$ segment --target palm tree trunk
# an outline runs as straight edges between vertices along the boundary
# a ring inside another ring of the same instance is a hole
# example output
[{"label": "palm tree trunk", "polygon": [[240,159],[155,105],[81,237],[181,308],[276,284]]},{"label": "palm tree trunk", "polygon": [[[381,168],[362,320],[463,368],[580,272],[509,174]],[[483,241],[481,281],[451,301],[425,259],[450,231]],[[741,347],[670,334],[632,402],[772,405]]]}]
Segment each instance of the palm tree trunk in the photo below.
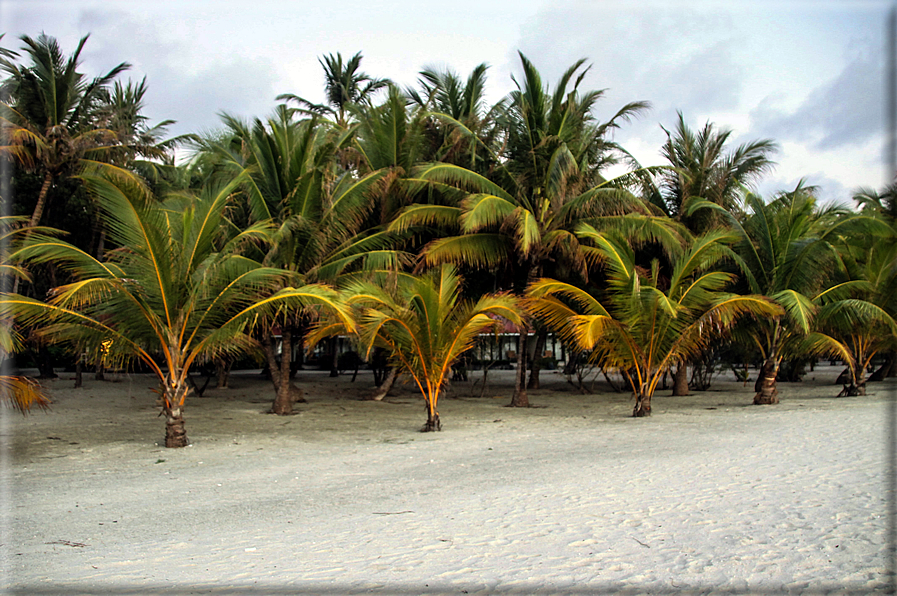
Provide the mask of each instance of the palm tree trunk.
[{"label": "palm tree trunk", "polygon": [[530,407],[528,399],[526,385],[526,367],[527,333],[525,329],[521,327],[518,339],[517,366],[515,385],[515,390],[509,407]]},{"label": "palm tree trunk", "polygon": [[364,399],[368,400],[379,401],[383,400],[391,389],[398,375],[398,369],[394,368],[390,368],[385,378],[374,393],[369,397]]},{"label": "palm tree trunk", "polygon": [[427,421],[421,432],[432,432],[441,430],[441,424],[438,413],[435,408],[435,404],[433,398],[427,398],[425,402],[427,410]]},{"label": "palm tree trunk", "polygon": [[[50,187],[52,183],[53,177],[52,173],[48,171],[45,176],[33,213],[29,222],[29,227],[34,227],[38,225],[45,207],[46,201]],[[18,293],[20,281],[20,277],[14,277],[13,282],[12,293]],[[30,230],[25,235],[26,241],[30,235]]]},{"label": "palm tree trunk", "polygon": [[53,178],[53,174],[48,171],[45,176],[33,213],[29,222],[29,227],[33,227],[38,226],[46,204],[46,200]]},{"label": "palm tree trunk", "polygon": [[633,412],[633,417],[646,417],[651,415],[651,395],[648,395],[642,388],[636,395],[636,403]]},{"label": "palm tree trunk", "polygon": [[527,384],[527,389],[540,389],[540,380],[539,375],[541,367],[540,363],[546,342],[547,338],[547,329],[541,329],[536,336],[536,340],[533,360],[530,372],[529,380]]},{"label": "palm tree trunk", "polygon": [[[282,347],[279,367],[272,371],[272,379],[279,379],[275,384],[276,395],[271,412],[278,415],[289,415],[293,413],[292,403],[297,402],[305,402],[300,389],[293,384],[291,378],[292,330],[285,325],[282,331]],[[271,352],[273,357],[273,348]]]},{"label": "palm tree trunk", "polygon": [[216,388],[221,389],[229,388],[228,383],[229,379],[230,361],[218,360],[216,363],[216,378],[217,376]]},{"label": "palm tree trunk", "polygon": [[75,382],[74,387],[78,388],[82,387],[83,381],[83,359],[81,355],[79,355],[76,362],[75,378]]},{"label": "palm tree trunk", "polygon": [[339,354],[338,353],[338,337],[332,337],[330,341],[332,350],[332,357],[330,373],[329,377],[335,377],[339,376],[338,363]]},{"label": "palm tree trunk", "polygon": [[269,374],[275,389],[275,392],[279,390],[280,382],[280,377],[278,373],[279,369],[276,358],[275,347],[275,342],[273,333],[269,330],[264,346],[267,365]]},{"label": "palm tree trunk", "polygon": [[688,375],[687,377],[688,369],[688,363],[684,361],[677,365],[675,376],[674,374],[673,396],[685,396],[689,395]]},{"label": "palm tree trunk", "polygon": [[780,361],[776,358],[768,358],[762,366],[755,385],[756,394],[753,403],[756,405],[770,405],[779,403],[776,380]]},{"label": "palm tree trunk", "polygon": [[176,408],[166,409],[165,413],[166,419],[166,431],[165,446],[168,448],[176,448],[188,446],[189,442],[186,435],[184,417],[182,408],[178,407]]},{"label": "palm tree trunk", "polygon": [[886,378],[893,376],[895,367],[895,361],[897,361],[897,352],[891,351],[885,355],[885,362],[875,371],[874,371],[867,381],[874,382],[882,381]]}]

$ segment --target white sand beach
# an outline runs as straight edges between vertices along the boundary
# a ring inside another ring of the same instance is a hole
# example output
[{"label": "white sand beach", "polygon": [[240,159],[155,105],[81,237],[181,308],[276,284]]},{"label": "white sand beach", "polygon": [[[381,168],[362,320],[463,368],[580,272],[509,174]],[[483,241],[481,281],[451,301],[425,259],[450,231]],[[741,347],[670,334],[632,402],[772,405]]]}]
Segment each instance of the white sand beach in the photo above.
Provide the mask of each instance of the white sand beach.
[{"label": "white sand beach", "polygon": [[781,405],[752,406],[753,391],[725,374],[707,391],[680,398],[659,391],[651,418],[633,419],[629,395],[605,392],[582,396],[557,372],[543,372],[543,389],[529,393],[533,409],[508,409],[513,372],[490,373],[487,391],[459,382],[440,403],[443,432],[421,434],[425,407],[410,385],[399,386],[384,402],[357,401],[373,389],[371,373],[329,379],[326,373],[301,371],[297,377],[309,401],[288,418],[265,414],[274,395],[270,384],[250,375],[233,375],[230,388],[190,397],[185,415],[190,448],[160,448],[164,428],[147,375],[113,375],[114,381],[97,381],[87,374],[83,388],[74,390],[71,373],[45,384],[54,402],[51,410],[23,416],[7,408],[3,414],[3,513],[2,560],[8,593],[44,595],[107,594],[606,594],[818,594],[886,593],[889,587],[887,478],[889,429],[888,410],[897,382],[871,383],[867,397],[836,398],[838,368],[822,365],[797,384],[780,384]]}]

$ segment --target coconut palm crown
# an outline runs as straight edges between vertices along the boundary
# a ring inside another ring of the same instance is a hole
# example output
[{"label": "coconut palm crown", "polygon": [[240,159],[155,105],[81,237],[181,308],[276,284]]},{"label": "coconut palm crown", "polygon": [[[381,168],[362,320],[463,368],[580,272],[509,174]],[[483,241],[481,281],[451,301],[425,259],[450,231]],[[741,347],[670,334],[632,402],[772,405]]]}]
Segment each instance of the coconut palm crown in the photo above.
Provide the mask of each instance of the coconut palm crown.
[{"label": "coconut palm crown", "polygon": [[651,399],[663,375],[671,366],[694,355],[732,326],[736,319],[743,315],[772,316],[780,314],[781,309],[766,298],[754,295],[737,295],[725,292],[726,287],[734,281],[734,275],[719,270],[715,267],[731,253],[726,245],[732,239],[721,232],[712,232],[698,237],[672,260],[673,270],[669,280],[661,276],[659,264],[655,259],[649,273],[639,268],[629,242],[611,233],[602,233],[584,224],[578,231],[580,236],[594,244],[588,252],[593,260],[602,266],[607,276],[607,290],[599,296],[571,284],[544,278],[530,284],[527,294],[531,309],[564,337],[584,350],[593,351],[593,358],[603,366],[618,369],[629,382],[636,400],[633,415],[637,417],[651,415]]}]

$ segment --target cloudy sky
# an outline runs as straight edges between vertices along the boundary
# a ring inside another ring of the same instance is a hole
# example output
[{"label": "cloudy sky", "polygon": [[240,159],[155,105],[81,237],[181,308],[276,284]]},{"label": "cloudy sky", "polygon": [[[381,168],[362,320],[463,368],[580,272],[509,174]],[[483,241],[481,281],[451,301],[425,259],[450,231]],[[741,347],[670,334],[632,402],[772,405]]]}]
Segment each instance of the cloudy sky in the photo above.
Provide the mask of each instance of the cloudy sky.
[{"label": "cloudy sky", "polygon": [[690,2],[538,0],[456,0],[451,2],[360,0],[315,1],[145,0],[0,0],[4,47],[19,49],[18,36],[46,34],[56,37],[68,54],[82,35],[91,34],[83,53],[83,71],[94,77],[124,60],[132,64],[131,79],[146,76],[150,90],[146,112],[153,120],[175,119],[171,134],[214,129],[222,110],[245,118],[268,115],[279,93],[292,93],[318,102],[323,99],[323,74],[317,58],[325,54],[363,52],[363,71],[411,86],[424,66],[449,67],[465,76],[480,62],[490,64],[488,94],[495,101],[512,89],[511,74],[520,73],[518,50],[529,56],[549,84],[578,59],[586,58],[593,65],[582,87],[608,90],[595,115],[607,119],[629,100],[650,100],[653,109],[617,133],[617,139],[645,165],[660,164],[659,149],[679,110],[693,129],[710,122],[732,130],[732,144],[768,137],[778,141],[777,168],[759,187],[764,195],[792,187],[802,178],[821,187],[823,200],[848,201],[856,186],[881,187],[885,184],[885,29],[888,12],[895,5],[888,1],[812,1]]}]

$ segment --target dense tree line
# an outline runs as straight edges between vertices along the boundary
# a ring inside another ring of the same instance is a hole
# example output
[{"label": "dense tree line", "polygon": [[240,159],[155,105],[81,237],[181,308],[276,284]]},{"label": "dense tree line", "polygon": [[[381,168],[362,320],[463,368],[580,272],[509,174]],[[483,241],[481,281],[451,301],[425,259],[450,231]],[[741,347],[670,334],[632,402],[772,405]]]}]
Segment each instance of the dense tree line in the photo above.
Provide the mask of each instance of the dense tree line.
[{"label": "dense tree line", "polygon": [[[22,51],[1,50],[0,152],[9,176],[1,190],[7,211],[2,217],[2,348],[6,354],[30,353],[49,376],[48,346],[56,346],[96,367],[141,366],[159,378],[168,447],[187,445],[182,408],[191,388],[189,371],[204,363],[223,371],[244,353],[260,354],[272,375],[274,413],[287,415],[303,396],[294,381],[293,351],[339,336],[353,337],[365,358],[388,357],[395,374],[409,374],[427,403],[427,430],[440,429],[437,401],[458,361],[486,329],[514,328],[518,336],[514,406],[528,406],[527,388],[538,387],[539,361],[548,333],[558,333],[569,353],[624,376],[635,398],[634,416],[650,415],[652,396],[669,373],[674,376],[674,393],[688,393],[688,370],[704,367],[724,345],[738,348],[742,360],[762,363],[754,403],[777,404],[782,363],[828,355],[847,363],[843,394],[863,394],[873,357],[887,355],[876,379],[893,369],[895,341],[895,188],[857,190],[854,207],[819,205],[815,188],[803,184],[766,199],[753,193],[754,184],[772,168],[777,145],[767,138],[732,147],[729,132],[708,123],[695,132],[681,112],[659,150],[667,165],[643,168],[611,134],[650,108],[646,101],[632,101],[600,120],[602,92],[583,88],[589,65],[578,60],[551,86],[523,54],[515,91],[492,106],[485,99],[487,67],[480,64],[466,79],[451,71],[423,70],[416,87],[406,89],[361,71],[362,55],[324,57],[326,104],[317,104],[285,92],[272,115],[247,121],[225,114],[216,133],[164,139],[168,121],[151,127],[142,112],[147,83],[122,82],[126,62],[90,81],[78,69],[85,37],[68,57],[51,36],[21,37]],[[5,376],[4,398],[23,409],[44,404],[38,386],[23,377]],[[174,149],[188,148],[190,159],[176,167]],[[611,165],[627,173],[609,178]]]}]

